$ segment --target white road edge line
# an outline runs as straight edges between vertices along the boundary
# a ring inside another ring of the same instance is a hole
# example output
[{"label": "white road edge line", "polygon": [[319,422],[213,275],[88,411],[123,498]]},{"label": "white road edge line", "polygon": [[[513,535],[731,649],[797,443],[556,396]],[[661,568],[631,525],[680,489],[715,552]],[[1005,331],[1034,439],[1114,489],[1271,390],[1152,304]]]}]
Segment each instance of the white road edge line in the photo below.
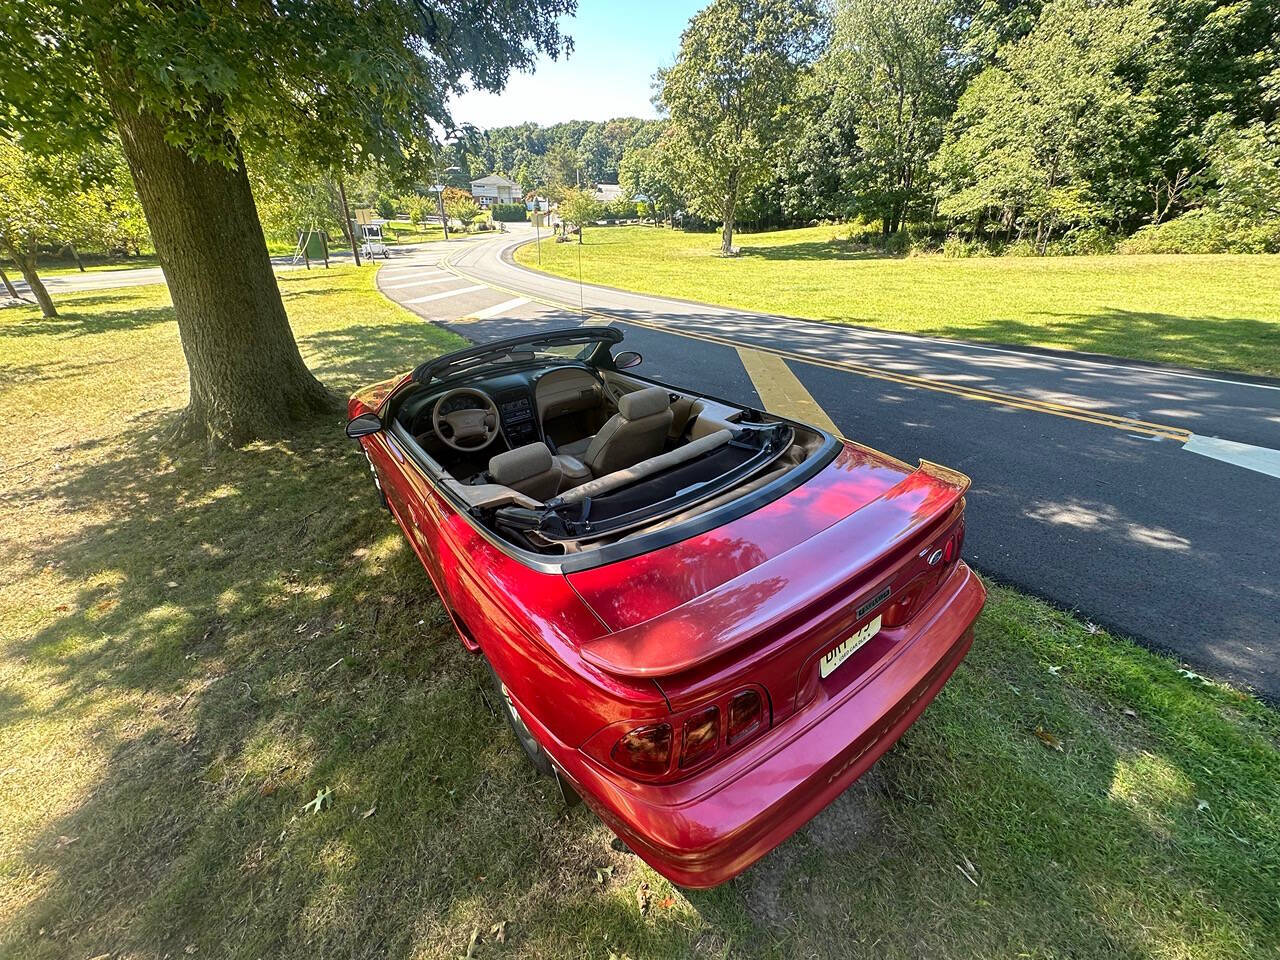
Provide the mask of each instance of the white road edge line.
[{"label": "white road edge line", "polygon": [[426,285],[441,283],[456,279],[451,273],[443,276],[437,277],[430,279],[424,279],[401,283],[388,284],[382,286],[382,290],[393,290],[404,289]]},{"label": "white road edge line", "polygon": [[502,302],[469,315],[469,319],[480,320],[489,319],[511,310],[516,309],[531,302],[530,298],[519,297]]},{"label": "white road edge line", "polygon": [[1280,479],[1280,450],[1276,450],[1217,438],[1192,434],[1190,438],[1183,446],[1183,450],[1235,465]]},{"label": "white road edge line", "polygon": [[488,289],[485,285],[473,285],[417,298],[401,301],[402,304],[407,305],[416,304],[439,300],[471,292]]}]

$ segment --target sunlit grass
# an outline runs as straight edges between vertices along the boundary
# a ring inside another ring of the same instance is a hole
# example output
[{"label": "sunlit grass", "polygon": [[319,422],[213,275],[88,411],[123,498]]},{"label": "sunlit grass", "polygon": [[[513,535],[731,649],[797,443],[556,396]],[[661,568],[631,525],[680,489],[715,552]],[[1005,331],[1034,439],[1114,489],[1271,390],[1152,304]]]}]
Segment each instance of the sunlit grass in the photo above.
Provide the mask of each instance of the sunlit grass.
[{"label": "sunlit grass", "polygon": [[[185,372],[165,291],[136,288],[66,297],[61,321],[42,321],[33,309],[0,311],[0,770],[0,955],[20,960],[100,957],[463,957],[475,935],[474,957],[841,957],[1270,957],[1280,948],[1280,723],[1273,712],[1231,689],[1179,675],[1176,666],[1012,591],[995,586],[971,655],[924,717],[854,790],[757,867],[720,890],[685,895],[610,843],[611,835],[583,808],[564,813],[553,785],[533,778],[488,699],[485,668],[462,650],[420,566],[377,502],[363,460],[333,417],[288,440],[204,458],[165,450],[153,438],[185,400]],[[372,290],[370,268],[291,273],[280,280],[304,356],[326,381],[344,391],[457,345],[453,337],[388,303]],[[315,814],[303,807],[328,787],[331,804]],[[1050,731],[1061,753],[1035,736]]]},{"label": "sunlit grass", "polygon": [[[587,228],[583,246],[542,241],[541,268],[575,280],[580,276],[590,282],[763,312],[953,338],[1085,351],[1158,362],[1280,375],[1280,256],[1125,256],[950,259],[934,256],[895,259],[861,253],[835,238],[836,226],[737,235],[740,257],[720,258],[718,235],[644,227]],[[517,250],[517,262],[537,267],[538,251],[532,243]]]}]

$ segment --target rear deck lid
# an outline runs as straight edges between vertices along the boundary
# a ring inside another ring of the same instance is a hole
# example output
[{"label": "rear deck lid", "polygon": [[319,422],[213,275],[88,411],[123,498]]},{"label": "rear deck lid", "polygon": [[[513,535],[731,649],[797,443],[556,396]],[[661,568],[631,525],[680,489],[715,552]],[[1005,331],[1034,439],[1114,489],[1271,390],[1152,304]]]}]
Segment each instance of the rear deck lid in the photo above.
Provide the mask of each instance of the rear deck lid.
[{"label": "rear deck lid", "polygon": [[585,602],[611,631],[625,631],[682,606],[786,552],[885,495],[913,474],[912,468],[868,448],[846,442],[836,459],[810,480],[758,510],[726,524],[661,549],[611,564],[566,575]]}]

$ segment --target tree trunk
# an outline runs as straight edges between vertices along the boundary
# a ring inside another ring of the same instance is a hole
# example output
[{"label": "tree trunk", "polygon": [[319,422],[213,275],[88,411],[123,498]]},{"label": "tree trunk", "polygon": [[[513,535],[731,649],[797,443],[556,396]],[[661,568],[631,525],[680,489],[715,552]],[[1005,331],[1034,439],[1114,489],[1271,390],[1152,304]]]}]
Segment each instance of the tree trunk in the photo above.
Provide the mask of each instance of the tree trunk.
[{"label": "tree trunk", "polygon": [[738,174],[736,170],[729,175],[723,207],[723,216],[721,256],[728,257],[733,255],[734,216],[735,216],[738,187]]},{"label": "tree trunk", "polygon": [[342,211],[342,218],[346,233],[351,245],[354,262],[357,267],[361,266],[360,252],[355,237],[348,205],[343,178],[339,176],[338,185]]},{"label": "tree trunk", "polygon": [[23,299],[19,296],[18,292],[2,269],[0,269],[0,279],[7,294],[10,299],[16,300]]},{"label": "tree trunk", "polygon": [[233,168],[198,160],[165,142],[163,121],[137,109],[124,87],[103,76],[126,156],[170,292],[189,372],[190,402],[171,434],[176,441],[199,440],[210,446],[235,445],[288,433],[289,427],[322,411],[335,411],[338,402],[305,367],[292,333],[275,278],[238,144]]},{"label": "tree trunk", "polygon": [[8,252],[18,265],[23,277],[41,309],[44,318],[57,318],[58,314],[55,306],[46,288],[38,275],[36,256],[22,253],[10,246]]}]

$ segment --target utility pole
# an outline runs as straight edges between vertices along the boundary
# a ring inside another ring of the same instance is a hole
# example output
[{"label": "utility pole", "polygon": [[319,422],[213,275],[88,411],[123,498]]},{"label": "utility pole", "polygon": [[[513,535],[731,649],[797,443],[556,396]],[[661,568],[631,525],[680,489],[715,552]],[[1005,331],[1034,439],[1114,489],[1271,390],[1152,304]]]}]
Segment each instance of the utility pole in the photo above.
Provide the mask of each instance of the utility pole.
[{"label": "utility pole", "polygon": [[443,237],[445,241],[449,241],[449,235],[447,218],[443,201],[443,192],[444,186],[441,182],[437,171],[437,179],[436,188],[439,214],[441,218],[443,233]]},{"label": "utility pole", "polygon": [[361,264],[360,255],[352,224],[346,196],[343,177],[338,177],[338,184],[343,217],[347,235],[351,243],[355,265],[360,268]]}]

